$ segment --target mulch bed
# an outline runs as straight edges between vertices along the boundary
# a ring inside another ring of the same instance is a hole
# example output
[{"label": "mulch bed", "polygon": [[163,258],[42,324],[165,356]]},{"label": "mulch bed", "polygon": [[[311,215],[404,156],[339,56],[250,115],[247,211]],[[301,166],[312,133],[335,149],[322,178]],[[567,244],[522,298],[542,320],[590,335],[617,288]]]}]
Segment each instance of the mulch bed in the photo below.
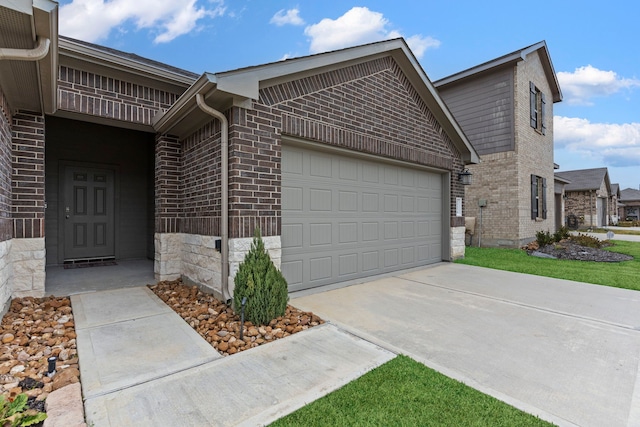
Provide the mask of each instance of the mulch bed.
[{"label": "mulch bed", "polygon": [[[527,252],[531,255],[535,252],[537,252],[552,256],[558,259],[601,262],[619,262],[633,260],[632,256],[597,248],[593,248],[579,245],[569,239],[536,249],[527,248]],[[605,247],[611,245],[604,242]]]}]

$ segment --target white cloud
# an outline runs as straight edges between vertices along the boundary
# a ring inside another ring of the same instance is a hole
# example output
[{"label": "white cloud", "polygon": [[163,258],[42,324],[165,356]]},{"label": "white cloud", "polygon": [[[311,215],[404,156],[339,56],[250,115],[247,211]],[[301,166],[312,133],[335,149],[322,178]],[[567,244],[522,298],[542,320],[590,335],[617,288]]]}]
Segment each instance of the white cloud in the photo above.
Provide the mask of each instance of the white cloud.
[{"label": "white cloud", "polygon": [[568,104],[579,105],[593,105],[590,98],[601,96],[608,96],[625,89],[630,89],[636,87],[640,87],[640,80],[620,77],[616,72],[600,70],[590,65],[577,68],[574,72],[558,72],[557,75],[561,89],[565,95],[565,100]]},{"label": "white cloud", "polygon": [[72,2],[61,6],[59,11],[60,29],[61,34],[91,42],[96,42],[109,36],[110,32],[114,29],[122,30],[122,26],[131,21],[137,29],[149,29],[155,36],[154,42],[159,43],[168,42],[181,35],[188,33],[196,28],[198,21],[206,17],[214,17],[223,15],[225,10],[222,0],[215,0],[211,2],[215,5],[211,10],[198,5],[196,0],[73,0]]},{"label": "white cloud", "polygon": [[603,123],[591,123],[588,119],[554,116],[554,143],[560,148],[564,148],[583,157],[588,157],[602,161],[603,166],[640,166],[640,123],[611,124]]},{"label": "white cloud", "polygon": [[[317,53],[399,37],[401,33],[396,30],[389,29],[389,22],[381,13],[372,11],[365,7],[354,7],[335,20],[326,18],[315,24],[306,27],[305,34],[311,39],[310,48],[311,53]],[[407,42],[416,56],[420,58],[428,48],[437,48],[440,44],[438,40],[420,35],[414,35],[407,38]]]},{"label": "white cloud", "polygon": [[271,18],[270,23],[277,25],[275,26],[292,25],[299,26],[304,25],[304,21],[299,15],[299,9],[296,8],[288,10],[281,9]]}]

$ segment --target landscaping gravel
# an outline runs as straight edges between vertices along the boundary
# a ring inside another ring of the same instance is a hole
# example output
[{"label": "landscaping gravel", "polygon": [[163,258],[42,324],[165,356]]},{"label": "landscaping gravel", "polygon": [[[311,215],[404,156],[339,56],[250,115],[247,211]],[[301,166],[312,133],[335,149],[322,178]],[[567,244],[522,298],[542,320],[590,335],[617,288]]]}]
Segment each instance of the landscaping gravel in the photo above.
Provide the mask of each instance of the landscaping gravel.
[{"label": "landscaping gravel", "polygon": [[222,355],[230,355],[274,341],[323,323],[322,319],[310,312],[305,312],[288,305],[285,315],[272,320],[268,325],[255,325],[245,320],[242,340],[240,336],[240,315],[234,312],[231,307],[220,301],[210,294],[202,292],[198,287],[185,285],[179,280],[174,281],[164,281],[148,287],[179,315]]}]

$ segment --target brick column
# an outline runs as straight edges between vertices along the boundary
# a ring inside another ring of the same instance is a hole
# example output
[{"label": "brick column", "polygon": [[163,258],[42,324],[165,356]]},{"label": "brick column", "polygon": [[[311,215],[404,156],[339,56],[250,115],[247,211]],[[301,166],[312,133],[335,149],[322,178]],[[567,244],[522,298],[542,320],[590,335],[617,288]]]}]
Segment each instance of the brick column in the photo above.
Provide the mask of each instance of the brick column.
[{"label": "brick column", "polygon": [[179,140],[175,137],[159,134],[156,138],[155,151],[155,227],[154,242],[155,246],[154,273],[156,280],[172,280],[180,277],[182,269],[182,241],[180,221],[182,202],[180,187],[180,175],[181,147]]},{"label": "brick column", "polygon": [[17,297],[29,296],[40,297],[44,295],[45,285],[44,207],[45,203],[44,161],[45,147],[45,123],[44,116],[36,113],[20,112],[13,116],[12,131],[12,180],[11,184],[12,196],[13,237],[10,249],[10,258],[12,262],[12,296]]},{"label": "brick column", "polygon": [[156,137],[155,154],[155,233],[175,233],[180,232],[179,220],[181,212],[180,175],[180,166],[181,148],[179,140],[175,137],[166,135],[160,135]]},{"label": "brick column", "polygon": [[13,165],[12,182],[12,214],[14,226],[14,238],[37,238],[44,237],[44,212],[45,194],[44,171],[44,144],[45,140],[44,129],[44,117],[40,114],[20,112],[13,116],[12,139],[12,161]]}]

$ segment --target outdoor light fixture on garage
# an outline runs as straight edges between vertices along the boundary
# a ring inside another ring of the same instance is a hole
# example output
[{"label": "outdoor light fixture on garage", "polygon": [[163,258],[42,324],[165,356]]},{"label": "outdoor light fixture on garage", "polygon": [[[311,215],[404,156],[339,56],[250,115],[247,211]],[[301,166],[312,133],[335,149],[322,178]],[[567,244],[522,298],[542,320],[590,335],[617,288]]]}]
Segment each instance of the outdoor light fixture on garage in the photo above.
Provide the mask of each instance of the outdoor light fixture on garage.
[{"label": "outdoor light fixture on garage", "polygon": [[458,180],[464,185],[469,185],[471,184],[471,180],[472,174],[468,169],[464,169],[462,172],[458,173]]}]

